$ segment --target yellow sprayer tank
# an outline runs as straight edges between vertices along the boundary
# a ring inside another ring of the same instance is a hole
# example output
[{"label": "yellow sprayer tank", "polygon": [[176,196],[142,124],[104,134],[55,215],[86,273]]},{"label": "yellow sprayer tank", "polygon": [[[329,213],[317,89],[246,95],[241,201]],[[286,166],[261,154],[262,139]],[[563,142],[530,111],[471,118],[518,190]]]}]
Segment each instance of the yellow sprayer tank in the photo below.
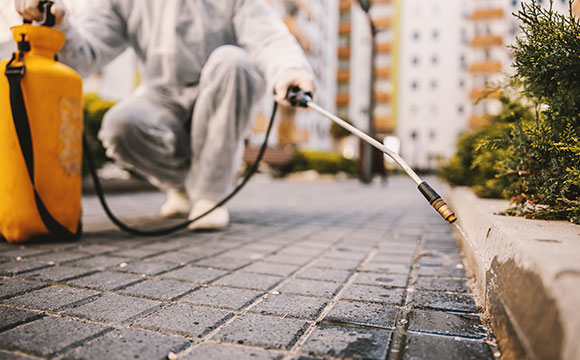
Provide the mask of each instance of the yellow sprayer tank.
[{"label": "yellow sprayer tank", "polygon": [[[82,133],[83,129],[82,114],[82,81],[79,75],[68,67],[55,61],[55,55],[64,45],[66,35],[50,27],[26,24],[12,28],[14,39],[21,44],[10,65],[15,68],[24,65],[25,70],[20,82],[29,124],[33,158],[33,172],[25,158],[13,116],[15,99],[5,72],[9,61],[0,62],[0,237],[10,242],[24,242],[34,238],[51,238],[55,240],[68,240],[55,237],[47,227],[46,212],[41,216],[39,209],[39,200],[49,214],[62,228],[75,235],[80,234],[81,204]],[[35,184],[30,180],[31,172]]]}]

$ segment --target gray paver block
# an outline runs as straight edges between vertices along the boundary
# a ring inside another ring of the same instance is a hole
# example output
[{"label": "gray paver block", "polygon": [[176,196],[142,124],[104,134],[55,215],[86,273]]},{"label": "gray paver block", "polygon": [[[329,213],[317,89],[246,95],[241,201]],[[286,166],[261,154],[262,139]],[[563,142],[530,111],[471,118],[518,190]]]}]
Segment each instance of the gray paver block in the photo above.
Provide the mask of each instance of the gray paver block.
[{"label": "gray paver block", "polygon": [[372,285],[377,285],[389,287],[407,287],[408,276],[405,274],[384,274],[376,273],[360,272],[357,276],[354,282],[355,284]]},{"label": "gray paver block", "polygon": [[68,263],[70,265],[88,268],[99,270],[117,267],[118,266],[123,263],[127,263],[132,259],[128,258],[117,257],[102,255],[92,257],[75,261]]},{"label": "gray paver block", "polygon": [[14,279],[0,279],[0,299],[5,299],[41,288],[42,288],[47,286],[43,284],[27,282]]},{"label": "gray paver block", "polygon": [[413,310],[410,315],[409,326],[409,330],[419,332],[473,338],[484,339],[487,335],[487,329],[481,324],[480,317],[463,315],[452,314],[441,312]]},{"label": "gray paver block", "polygon": [[275,254],[262,259],[269,262],[286,264],[295,265],[303,265],[307,263],[312,260],[312,257],[304,255],[295,255],[279,254]]},{"label": "gray paver block", "polygon": [[419,267],[418,274],[422,276],[429,276],[448,277],[452,277],[465,278],[466,275],[461,263],[451,266],[432,266],[422,265]]},{"label": "gray paver block", "polygon": [[210,283],[214,280],[228,273],[227,271],[200,267],[190,266],[185,266],[185,267],[168,272],[160,276],[160,277],[164,278],[181,280],[188,281],[199,284],[205,284]]},{"label": "gray paver block", "polygon": [[482,342],[458,340],[451,338],[436,336],[432,336],[413,334],[408,334],[406,340],[406,344],[404,347],[403,360],[438,359],[469,359],[474,360],[493,359],[492,353],[488,345]]},{"label": "gray paver block", "polygon": [[158,300],[174,301],[194,291],[196,288],[194,284],[171,280],[147,280],[143,282],[124,289],[121,293],[130,295],[150,298]]},{"label": "gray paver block", "polygon": [[403,264],[388,263],[380,261],[373,261],[361,267],[363,271],[378,273],[393,274],[401,274],[405,275],[409,274],[410,270],[411,269],[409,265]]},{"label": "gray paver block", "polygon": [[298,278],[302,278],[315,280],[330,281],[335,282],[342,283],[346,282],[348,278],[352,273],[352,271],[344,270],[340,270],[312,267],[310,267],[305,270],[301,272],[297,275]]},{"label": "gray paver block", "polygon": [[274,275],[286,277],[289,276],[296,271],[300,267],[296,265],[280,264],[262,262],[256,262],[242,269],[243,272],[257,273],[260,274]]},{"label": "gray paver block", "polygon": [[204,257],[197,254],[192,253],[177,251],[173,251],[153,256],[148,259],[153,261],[160,262],[165,262],[172,263],[176,265],[183,264],[188,264],[201,259]]},{"label": "gray paver block", "polygon": [[144,280],[142,276],[131,274],[121,273],[110,271],[103,271],[67,282],[71,285],[88,288],[111,291],[123,288],[136,283],[140,282]]},{"label": "gray paver block", "polygon": [[206,259],[197,262],[196,265],[228,270],[235,270],[244,266],[252,262],[252,260],[244,259],[240,259],[220,257],[214,257]]},{"label": "gray paver block", "polygon": [[192,295],[183,300],[184,302],[196,305],[202,305],[237,310],[242,308],[249,304],[262,295],[262,293],[254,291],[238,289],[215,287],[203,288]]},{"label": "gray paver block", "polygon": [[20,261],[15,261],[0,263],[0,276],[11,276],[51,266],[45,262],[32,260],[24,260]]},{"label": "gray paver block", "polygon": [[241,344],[248,344],[268,348],[288,349],[296,342],[306,329],[307,323],[303,321],[289,319],[285,319],[246,314],[235,319],[213,337],[222,341]]},{"label": "gray paver block", "polygon": [[360,261],[346,260],[342,259],[322,258],[315,261],[310,265],[316,267],[327,268],[343,270],[350,270],[352,271],[358,268]]},{"label": "gray paver block", "polygon": [[150,316],[145,319],[138,322],[133,326],[159,331],[162,331],[196,337],[201,337],[207,334],[234,314],[224,311],[184,305],[174,305]]},{"label": "gray paver block", "polygon": [[106,359],[114,360],[117,359],[167,359],[167,356],[170,352],[177,353],[183,350],[189,346],[190,342],[186,339],[136,330],[122,329],[113,331],[91,343],[65,355],[66,359],[93,360]]},{"label": "gray paver block", "polygon": [[83,276],[92,272],[92,270],[81,268],[68,266],[64,265],[60,265],[26,273],[19,276],[20,277],[32,280],[48,281],[53,282],[64,282],[68,280]]},{"label": "gray paver block", "polygon": [[115,268],[116,272],[117,271],[140,274],[143,275],[154,276],[174,269],[179,265],[169,263],[150,261],[146,261],[140,261],[129,263],[126,266]]},{"label": "gray paver block", "polygon": [[91,255],[84,253],[75,251],[71,251],[67,250],[68,251],[64,251],[54,252],[34,257],[34,260],[38,261],[42,261],[48,263],[64,263],[85,258]]},{"label": "gray paver block", "polygon": [[95,300],[100,293],[96,291],[59,286],[51,286],[42,289],[26,293],[3,301],[3,303],[31,309],[44,310],[48,310],[58,312],[70,307],[75,306],[90,301]]},{"label": "gray paver block", "polygon": [[342,299],[360,301],[376,302],[378,303],[387,304],[402,305],[405,294],[405,290],[400,288],[392,288],[380,286],[358,285],[354,284],[347,288],[342,295]]},{"label": "gray paver block", "polygon": [[454,292],[465,293],[470,293],[471,291],[467,283],[467,280],[461,279],[447,279],[427,277],[420,276],[417,280],[415,284],[416,288],[421,290],[442,291]]},{"label": "gray paver block", "polygon": [[234,273],[229,275],[218,280],[216,283],[217,284],[234,287],[241,288],[266,291],[274,287],[284,279],[281,277],[266,275],[246,273]]},{"label": "gray paver block", "polygon": [[394,307],[387,306],[369,303],[355,303],[343,301],[339,301],[335,305],[324,319],[326,321],[338,322],[359,325],[369,325],[377,327],[383,327],[391,329],[395,329],[398,309]]},{"label": "gray paver block", "polygon": [[333,283],[329,282],[312,280],[302,279],[291,279],[282,286],[279,291],[282,293],[294,294],[327,298],[331,298],[342,288],[342,284]]},{"label": "gray paver block", "polygon": [[89,254],[96,255],[107,253],[109,253],[117,250],[118,248],[119,247],[104,244],[92,243],[85,243],[77,247],[77,251],[82,252]]},{"label": "gray paver block", "polygon": [[413,307],[425,308],[437,310],[464,312],[475,313],[478,311],[473,296],[461,294],[435,292],[421,291],[416,291],[410,304]]},{"label": "gray paver block", "polygon": [[57,355],[73,347],[78,346],[90,339],[94,338],[109,330],[106,326],[70,319],[51,317],[47,317],[16,328],[0,334],[0,348],[8,350],[20,351],[34,355],[46,357]]},{"label": "gray paver block", "polygon": [[43,316],[43,315],[39,313],[16,309],[0,306],[0,332],[5,331],[21,324],[35,320]]},{"label": "gray paver block", "polygon": [[141,259],[145,258],[150,257],[159,253],[160,253],[160,250],[154,249],[130,248],[132,249],[127,249],[119,251],[116,251],[115,254],[117,256],[133,258],[137,259]]},{"label": "gray paver block", "polygon": [[299,350],[313,356],[320,355],[325,356],[332,356],[337,358],[360,359],[385,359],[391,336],[391,332],[385,331],[356,328],[329,326],[321,326],[316,328]]},{"label": "gray paver block", "polygon": [[224,360],[229,360],[233,359],[240,360],[277,360],[282,359],[283,355],[268,351],[254,348],[250,348],[237,345],[208,343],[203,343],[192,350],[189,354],[182,358],[182,360],[197,360],[201,359]]},{"label": "gray paver block", "polygon": [[95,301],[73,309],[66,311],[65,314],[78,317],[107,322],[111,322],[119,324],[125,324],[144,316],[160,308],[164,304],[159,302],[150,300],[116,295],[107,295]]},{"label": "gray paver block", "polygon": [[269,295],[268,297],[250,310],[252,312],[259,313],[265,315],[275,315],[283,317],[289,317],[315,320],[317,317],[327,304],[324,300],[282,295]]}]

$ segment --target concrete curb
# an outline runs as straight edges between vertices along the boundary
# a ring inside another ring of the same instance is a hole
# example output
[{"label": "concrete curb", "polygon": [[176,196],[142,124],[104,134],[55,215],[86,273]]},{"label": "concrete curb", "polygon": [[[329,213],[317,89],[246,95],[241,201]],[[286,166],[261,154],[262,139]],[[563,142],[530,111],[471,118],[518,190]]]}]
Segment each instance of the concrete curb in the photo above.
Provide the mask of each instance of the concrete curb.
[{"label": "concrete curb", "polygon": [[580,358],[580,312],[578,308],[580,304],[580,226],[560,221],[543,221],[493,215],[508,208],[509,203],[505,201],[478,199],[469,188],[449,188],[447,199],[458,216],[459,222],[467,237],[459,236],[468,270],[475,279],[478,304],[485,310],[491,321],[505,359],[562,359],[571,360]]}]

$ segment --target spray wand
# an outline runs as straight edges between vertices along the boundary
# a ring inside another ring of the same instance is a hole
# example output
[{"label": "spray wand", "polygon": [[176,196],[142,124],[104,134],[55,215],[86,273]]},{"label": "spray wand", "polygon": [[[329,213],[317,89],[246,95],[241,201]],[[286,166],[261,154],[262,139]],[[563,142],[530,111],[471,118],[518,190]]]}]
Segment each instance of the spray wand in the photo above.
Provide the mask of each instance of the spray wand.
[{"label": "spray wand", "polygon": [[392,158],[418,186],[419,190],[435,210],[447,221],[452,225],[457,219],[454,213],[447,204],[441,197],[426,181],[422,180],[410,166],[396,153],[378,141],[362,131],[333,114],[314,103],[311,94],[302,90],[297,87],[292,87],[288,93],[287,98],[291,105],[298,107],[309,108],[315,111],[334,122],[348,131]]}]

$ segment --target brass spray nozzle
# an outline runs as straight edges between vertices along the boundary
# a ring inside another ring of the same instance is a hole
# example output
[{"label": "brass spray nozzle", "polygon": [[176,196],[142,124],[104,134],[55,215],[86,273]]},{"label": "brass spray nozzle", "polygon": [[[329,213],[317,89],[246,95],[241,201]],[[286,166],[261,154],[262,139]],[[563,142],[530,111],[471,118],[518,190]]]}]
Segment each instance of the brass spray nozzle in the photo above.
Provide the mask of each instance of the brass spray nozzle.
[{"label": "brass spray nozzle", "polygon": [[457,219],[453,211],[449,207],[445,201],[433,190],[427,182],[424,182],[419,185],[419,189],[421,192],[430,203],[437,212],[447,221],[452,225]]},{"label": "brass spray nozzle", "polygon": [[454,213],[443,199],[440,198],[436,200],[431,204],[440,215],[447,221],[451,224],[455,222],[457,219]]}]

